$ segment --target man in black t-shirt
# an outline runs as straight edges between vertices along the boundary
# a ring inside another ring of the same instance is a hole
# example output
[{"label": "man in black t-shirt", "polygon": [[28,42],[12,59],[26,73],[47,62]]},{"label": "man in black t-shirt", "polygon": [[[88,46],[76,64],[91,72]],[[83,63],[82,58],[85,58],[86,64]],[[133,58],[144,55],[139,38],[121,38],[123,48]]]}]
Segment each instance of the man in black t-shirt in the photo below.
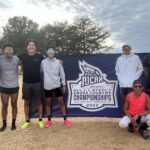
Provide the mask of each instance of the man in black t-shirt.
[{"label": "man in black t-shirt", "polygon": [[29,127],[30,123],[29,111],[30,109],[30,102],[32,99],[33,95],[37,98],[38,104],[39,121],[38,124],[41,129],[42,127],[43,129],[44,125],[42,121],[42,108],[41,91],[41,83],[40,68],[41,62],[44,58],[43,56],[37,53],[36,52],[36,42],[33,40],[28,40],[26,44],[27,53],[23,54],[17,57],[21,58],[20,59],[22,64],[23,70],[23,90],[22,88],[23,93],[24,105],[24,109],[26,121],[22,126],[22,129],[25,129]]},{"label": "man in black t-shirt", "polygon": [[146,86],[147,90],[146,88],[148,95],[150,95],[150,55],[147,55],[144,59],[143,65],[144,67],[144,72],[145,76],[147,79],[147,88]]}]

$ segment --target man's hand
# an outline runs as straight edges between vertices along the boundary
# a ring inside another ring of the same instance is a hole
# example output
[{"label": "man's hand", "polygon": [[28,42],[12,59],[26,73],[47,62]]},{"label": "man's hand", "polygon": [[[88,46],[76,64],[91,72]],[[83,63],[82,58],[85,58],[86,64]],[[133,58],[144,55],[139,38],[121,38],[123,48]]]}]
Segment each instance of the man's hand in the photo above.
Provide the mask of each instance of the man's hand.
[{"label": "man's hand", "polygon": [[63,66],[64,62],[65,61],[60,60],[59,59],[60,64],[62,64]]},{"label": "man's hand", "polygon": [[64,92],[62,93],[66,93],[67,89],[66,85],[63,85],[62,91]]},{"label": "man's hand", "polygon": [[137,127],[138,125],[137,120],[139,116],[140,115],[135,115],[135,116],[131,118],[131,121],[133,125],[133,127]]}]

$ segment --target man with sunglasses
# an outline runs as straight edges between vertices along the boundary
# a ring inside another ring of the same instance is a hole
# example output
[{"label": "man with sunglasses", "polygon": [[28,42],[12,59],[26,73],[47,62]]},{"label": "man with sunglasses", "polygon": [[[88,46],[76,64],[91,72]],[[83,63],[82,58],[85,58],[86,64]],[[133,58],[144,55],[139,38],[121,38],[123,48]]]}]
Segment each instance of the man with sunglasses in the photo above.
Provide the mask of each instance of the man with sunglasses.
[{"label": "man with sunglasses", "polygon": [[123,45],[122,48],[123,54],[117,59],[115,69],[117,77],[119,82],[121,98],[122,107],[122,111],[124,114],[123,109],[123,107],[125,99],[128,93],[130,93],[132,90],[133,81],[139,79],[143,71],[143,68],[142,63],[139,57],[131,52],[132,49],[130,45]]},{"label": "man with sunglasses", "polygon": [[128,127],[128,131],[132,133],[132,132],[137,131],[139,131],[143,138],[147,140],[150,139],[149,135],[147,134],[146,130],[150,125],[150,100],[148,95],[144,92],[143,91],[143,85],[141,81],[139,80],[135,80],[133,83],[133,91],[128,94],[125,100],[124,107],[125,116],[123,117],[119,123],[119,125],[121,128],[125,128]]}]

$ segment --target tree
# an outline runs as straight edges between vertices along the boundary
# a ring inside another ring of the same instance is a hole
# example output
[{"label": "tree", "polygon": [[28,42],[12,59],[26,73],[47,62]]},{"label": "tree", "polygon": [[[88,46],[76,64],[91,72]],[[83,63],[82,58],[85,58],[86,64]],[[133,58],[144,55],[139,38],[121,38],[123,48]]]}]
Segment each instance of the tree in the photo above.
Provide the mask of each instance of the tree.
[{"label": "tree", "polygon": [[48,24],[41,28],[40,32],[43,37],[43,42],[42,40],[43,45],[43,49],[45,49],[45,50],[50,47],[55,47],[57,53],[61,54],[65,54],[66,48],[66,31],[68,28],[69,27],[67,22],[54,22],[54,24],[53,25],[49,24]]},{"label": "tree", "polygon": [[76,44],[75,51],[77,51],[81,54],[91,54],[96,53],[99,49],[101,53],[102,52],[109,49],[109,48],[113,48],[111,47],[106,46],[108,45],[104,45],[106,39],[111,36],[110,35],[109,32],[104,31],[102,27],[98,24],[93,21],[87,17],[82,17],[84,18],[77,18],[74,22],[74,26],[75,26],[77,30],[78,38],[76,42]]},{"label": "tree", "polygon": [[24,46],[26,41],[29,39],[38,39],[38,24],[34,22],[26,17],[22,16],[24,17],[14,17],[9,19],[7,25],[4,27],[3,28],[4,33],[3,34],[3,38],[0,40],[4,42],[2,43],[5,44],[7,42],[12,43],[14,47],[15,53],[20,53],[23,49],[24,51]]},{"label": "tree", "polygon": [[34,39],[37,41],[38,45],[38,50],[43,53],[50,47],[55,47],[57,53],[61,55],[78,55],[87,54],[100,53],[113,47],[106,46],[105,44],[105,40],[110,36],[109,32],[105,31],[104,30],[101,26],[87,17],[78,18],[74,20],[75,21],[71,24],[67,24],[69,23],[67,21],[63,22],[55,22],[52,24],[48,24],[44,26],[40,29],[38,28],[38,24],[31,20],[26,17],[22,16],[24,17],[14,17],[9,19],[7,24],[3,29],[4,33],[2,38],[0,39],[0,43],[1,45],[8,42],[13,44],[16,53],[21,53],[21,51],[25,49],[24,48],[25,42],[29,39]]}]

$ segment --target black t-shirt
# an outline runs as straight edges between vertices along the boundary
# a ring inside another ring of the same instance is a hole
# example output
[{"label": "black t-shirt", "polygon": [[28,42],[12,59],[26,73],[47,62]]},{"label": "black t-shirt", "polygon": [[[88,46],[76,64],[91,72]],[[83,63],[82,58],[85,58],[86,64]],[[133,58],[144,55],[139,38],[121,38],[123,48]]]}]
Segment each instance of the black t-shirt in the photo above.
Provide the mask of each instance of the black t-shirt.
[{"label": "black t-shirt", "polygon": [[150,54],[148,55],[144,58],[143,65],[144,67],[148,68],[149,71],[150,69]]},{"label": "black t-shirt", "polygon": [[22,64],[23,70],[23,82],[28,83],[36,83],[41,81],[40,68],[41,62],[44,58],[41,54],[35,53],[36,54],[32,56],[27,54],[27,53],[17,56],[20,58]]}]

